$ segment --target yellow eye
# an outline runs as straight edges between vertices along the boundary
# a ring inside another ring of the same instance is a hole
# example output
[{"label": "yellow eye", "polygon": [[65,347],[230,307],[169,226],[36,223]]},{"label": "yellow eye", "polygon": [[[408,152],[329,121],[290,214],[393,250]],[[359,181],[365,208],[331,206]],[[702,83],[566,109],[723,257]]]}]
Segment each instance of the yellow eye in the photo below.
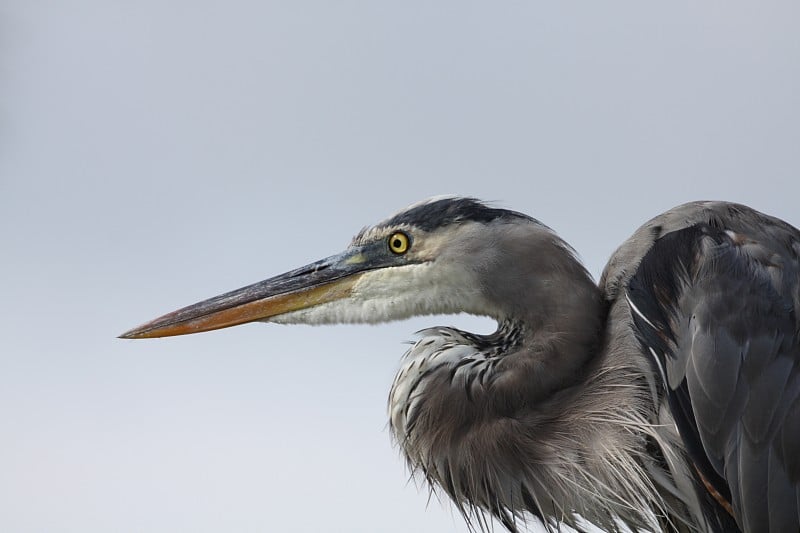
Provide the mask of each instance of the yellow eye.
[{"label": "yellow eye", "polygon": [[399,231],[394,233],[389,237],[388,242],[389,247],[392,252],[396,254],[403,254],[407,252],[409,248],[410,244],[409,237],[404,233]]}]

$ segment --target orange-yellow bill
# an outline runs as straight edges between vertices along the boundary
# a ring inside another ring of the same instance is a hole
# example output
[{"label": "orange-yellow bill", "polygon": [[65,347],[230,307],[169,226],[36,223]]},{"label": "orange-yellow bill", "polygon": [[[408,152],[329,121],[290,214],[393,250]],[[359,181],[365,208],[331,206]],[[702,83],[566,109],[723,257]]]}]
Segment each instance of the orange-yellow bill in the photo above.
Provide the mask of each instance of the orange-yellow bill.
[{"label": "orange-yellow bill", "polygon": [[356,248],[270,279],[209,299],[162,316],[122,334],[120,338],[132,339],[162,337],[189,334],[223,328],[254,321],[263,320],[279,315],[348,297],[361,273],[380,266],[367,260],[361,249]]}]

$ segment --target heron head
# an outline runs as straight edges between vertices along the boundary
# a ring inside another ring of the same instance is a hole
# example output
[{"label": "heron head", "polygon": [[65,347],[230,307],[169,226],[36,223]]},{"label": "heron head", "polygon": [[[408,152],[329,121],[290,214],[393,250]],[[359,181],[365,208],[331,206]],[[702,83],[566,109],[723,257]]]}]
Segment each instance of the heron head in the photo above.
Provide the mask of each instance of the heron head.
[{"label": "heron head", "polygon": [[[123,334],[123,338],[160,337],[200,332],[255,321],[316,324],[333,323],[374,323],[428,314],[470,313],[500,318],[504,312],[495,304],[504,297],[494,293],[499,286],[514,291],[515,280],[527,266],[518,260],[523,248],[532,246],[531,237],[539,234],[549,236],[553,233],[532,218],[516,212],[493,208],[471,198],[448,197],[431,199],[414,205],[373,226],[363,229],[343,252],[266,280],[198,303],[160,317]],[[504,272],[503,283],[491,283],[497,272]]]}]

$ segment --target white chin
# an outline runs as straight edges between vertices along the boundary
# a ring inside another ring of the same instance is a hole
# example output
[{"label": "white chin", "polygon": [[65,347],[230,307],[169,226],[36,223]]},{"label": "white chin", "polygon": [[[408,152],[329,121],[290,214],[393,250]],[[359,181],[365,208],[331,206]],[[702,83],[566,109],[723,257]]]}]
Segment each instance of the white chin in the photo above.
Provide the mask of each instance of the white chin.
[{"label": "white chin", "polygon": [[475,285],[460,271],[432,267],[428,263],[370,271],[363,274],[354,286],[349,297],[272,317],[266,321],[287,324],[311,324],[364,323],[371,324],[404,319],[420,315],[470,313],[476,298]]},{"label": "white chin", "polygon": [[[356,323],[378,323],[396,319],[407,318],[389,316],[385,305],[381,306],[376,302],[355,301],[348,299],[322,304],[309,308],[287,313],[270,318],[265,321],[283,324],[305,324],[314,325]],[[381,311],[376,307],[382,307]]]}]

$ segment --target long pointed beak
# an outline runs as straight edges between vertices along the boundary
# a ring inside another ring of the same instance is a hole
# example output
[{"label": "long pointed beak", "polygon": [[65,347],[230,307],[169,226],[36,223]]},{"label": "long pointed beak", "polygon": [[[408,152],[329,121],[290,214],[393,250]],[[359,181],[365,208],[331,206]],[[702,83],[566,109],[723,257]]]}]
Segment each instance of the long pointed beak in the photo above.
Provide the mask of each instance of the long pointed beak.
[{"label": "long pointed beak", "polygon": [[275,277],[214,297],[167,314],[124,333],[118,337],[130,339],[164,337],[196,333],[233,326],[249,322],[268,319],[275,316],[347,297],[361,274],[378,266],[369,263],[361,248],[352,248],[347,251]]}]

